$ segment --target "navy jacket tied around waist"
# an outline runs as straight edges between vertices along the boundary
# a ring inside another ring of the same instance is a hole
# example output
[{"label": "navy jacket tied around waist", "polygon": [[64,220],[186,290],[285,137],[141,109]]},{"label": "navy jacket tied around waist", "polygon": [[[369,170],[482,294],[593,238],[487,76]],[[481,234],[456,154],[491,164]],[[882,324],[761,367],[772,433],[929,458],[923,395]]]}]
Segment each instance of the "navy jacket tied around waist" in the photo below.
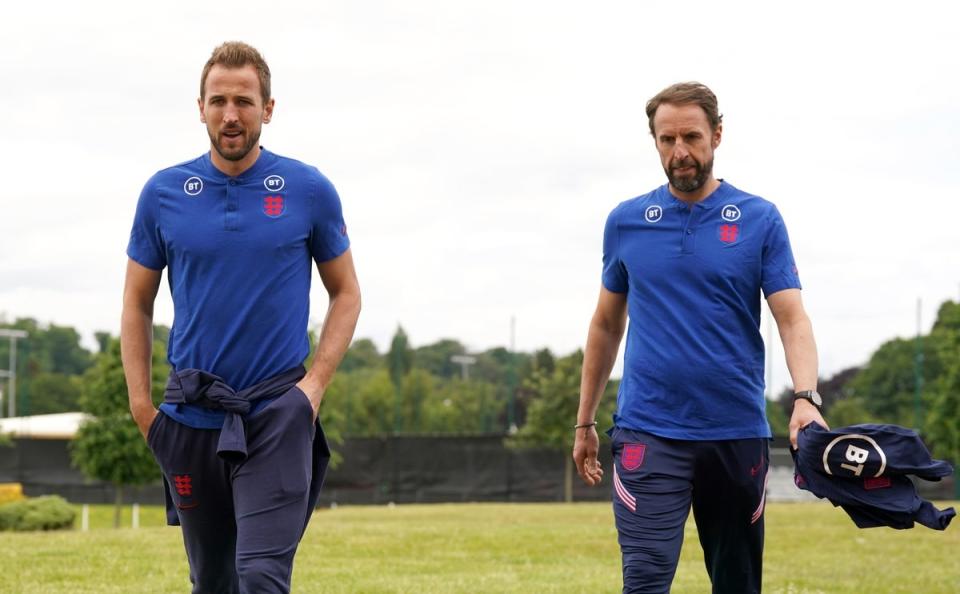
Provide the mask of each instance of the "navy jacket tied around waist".
[{"label": "navy jacket tied around waist", "polygon": [[237,392],[217,375],[197,369],[190,368],[172,372],[169,377],[164,395],[165,402],[171,404],[192,404],[226,411],[226,415],[218,443],[218,455],[225,460],[234,463],[242,462],[247,456],[247,445],[244,416],[249,413],[254,402],[266,398],[278,397],[293,387],[305,374],[304,366],[297,366]]}]

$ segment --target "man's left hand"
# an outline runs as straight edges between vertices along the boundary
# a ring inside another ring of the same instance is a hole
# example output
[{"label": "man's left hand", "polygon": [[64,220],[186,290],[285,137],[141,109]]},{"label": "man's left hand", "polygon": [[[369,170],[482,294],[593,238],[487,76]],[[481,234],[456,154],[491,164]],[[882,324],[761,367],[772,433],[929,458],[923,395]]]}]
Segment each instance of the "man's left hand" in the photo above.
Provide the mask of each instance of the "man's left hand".
[{"label": "man's left hand", "polygon": [[830,428],[819,411],[816,406],[804,399],[796,399],[794,403],[794,409],[789,423],[790,441],[792,447],[795,451],[798,447],[797,439],[799,430],[814,421],[826,429]]},{"label": "man's left hand", "polygon": [[313,409],[314,415],[314,420],[316,420],[325,390],[324,386],[318,381],[312,378],[309,374],[302,379],[296,385],[307,397]]}]

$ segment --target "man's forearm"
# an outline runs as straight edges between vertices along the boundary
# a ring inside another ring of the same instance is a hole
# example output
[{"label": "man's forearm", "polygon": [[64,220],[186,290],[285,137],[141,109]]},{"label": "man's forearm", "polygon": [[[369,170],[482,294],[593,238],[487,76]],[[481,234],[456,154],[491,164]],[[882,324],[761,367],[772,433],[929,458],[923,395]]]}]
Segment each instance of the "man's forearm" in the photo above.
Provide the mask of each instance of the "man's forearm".
[{"label": "man's forearm", "polygon": [[795,391],[812,390],[817,389],[818,373],[818,356],[811,323],[808,317],[804,315],[788,324],[782,325],[779,330],[784,349],[787,366],[794,384]]},{"label": "man's forearm", "polygon": [[577,425],[594,421],[601,397],[616,360],[623,331],[622,327],[607,324],[595,318],[591,321],[584,358],[580,390],[580,401],[577,416]]},{"label": "man's forearm", "polygon": [[313,388],[321,391],[325,390],[351,342],[360,313],[361,301],[359,292],[350,291],[339,294],[331,299],[321,331],[315,356],[310,369],[305,379]]},{"label": "man's forearm", "polygon": [[153,407],[151,396],[152,330],[152,311],[144,311],[136,307],[124,306],[121,322],[121,355],[131,411],[135,411],[148,406]]}]

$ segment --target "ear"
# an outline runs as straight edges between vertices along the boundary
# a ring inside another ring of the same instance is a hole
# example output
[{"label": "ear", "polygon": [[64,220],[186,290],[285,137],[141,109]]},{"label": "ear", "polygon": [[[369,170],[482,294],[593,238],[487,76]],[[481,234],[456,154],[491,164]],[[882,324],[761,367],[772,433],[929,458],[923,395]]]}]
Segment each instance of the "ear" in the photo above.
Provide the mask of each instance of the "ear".
[{"label": "ear", "polygon": [[275,99],[271,98],[266,103],[264,106],[263,118],[262,120],[264,124],[270,123],[275,103]]},{"label": "ear", "polygon": [[717,129],[713,132],[711,144],[713,149],[716,149],[720,145],[722,136],[722,123],[717,125]]},{"label": "ear", "polygon": [[206,123],[206,120],[204,110],[204,103],[203,98],[198,98],[197,101],[198,107],[200,114],[200,120],[202,123]]}]

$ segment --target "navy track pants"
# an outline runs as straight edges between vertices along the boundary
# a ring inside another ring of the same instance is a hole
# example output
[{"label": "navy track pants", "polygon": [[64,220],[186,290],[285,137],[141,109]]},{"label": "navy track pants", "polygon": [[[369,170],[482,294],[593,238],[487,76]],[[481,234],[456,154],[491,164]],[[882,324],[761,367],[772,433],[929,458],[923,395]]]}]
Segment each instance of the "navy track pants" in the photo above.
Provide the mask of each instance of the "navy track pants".
[{"label": "navy track pants", "polygon": [[150,428],[147,441],[162,470],[167,489],[168,524],[181,524],[194,594],[266,594],[289,593],[294,555],[317,502],[330,455],[320,424],[313,420],[313,409],[305,394],[295,386],[246,420],[248,458],[237,465],[225,461],[216,454],[220,431],[216,429],[195,429],[179,423],[160,413]]},{"label": "navy track pants", "polygon": [[757,594],[761,592],[762,560],[764,534],[763,515],[769,455],[768,439],[694,441],[665,439],[642,431],[614,428],[611,433],[614,458],[613,505],[622,557],[624,594],[668,593],[675,574],[684,534],[684,527],[691,505],[714,594]]}]

